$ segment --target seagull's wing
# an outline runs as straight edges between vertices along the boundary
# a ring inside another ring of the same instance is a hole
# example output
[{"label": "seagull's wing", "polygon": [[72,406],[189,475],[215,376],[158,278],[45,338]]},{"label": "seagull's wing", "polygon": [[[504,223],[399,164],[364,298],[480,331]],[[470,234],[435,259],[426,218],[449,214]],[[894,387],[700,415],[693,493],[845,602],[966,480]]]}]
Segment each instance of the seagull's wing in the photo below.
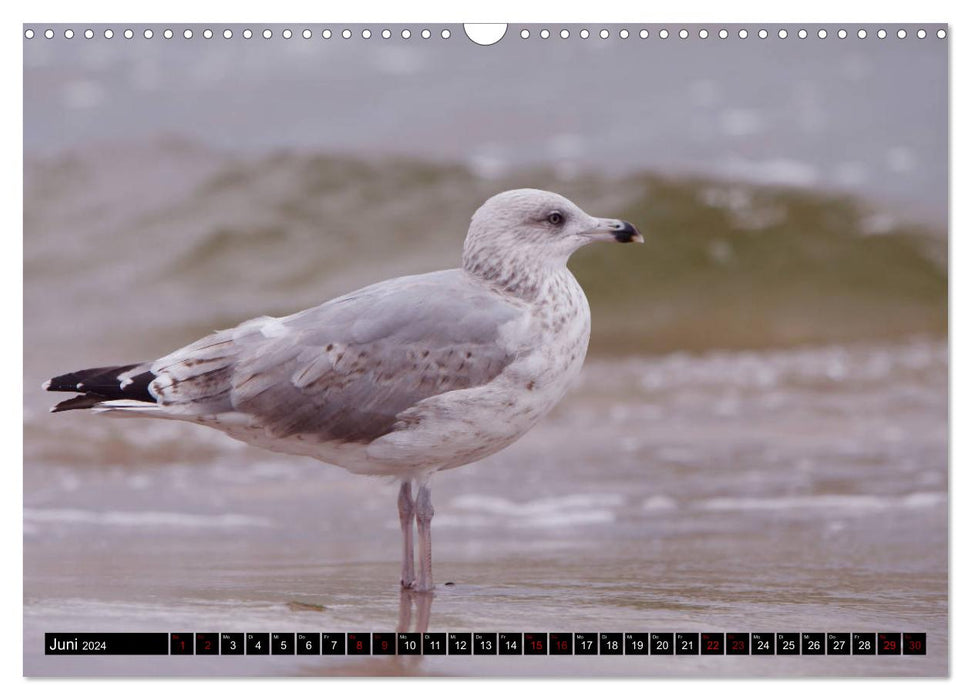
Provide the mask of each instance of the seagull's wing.
[{"label": "seagull's wing", "polygon": [[503,342],[502,327],[520,317],[523,310],[470,280],[461,269],[403,278],[375,285],[289,317],[255,319],[236,328],[216,333],[153,363],[151,388],[166,411],[197,416],[233,413],[246,415],[278,437],[309,433],[323,440],[367,443],[393,430],[397,415],[422,400],[446,392],[483,385],[491,381],[514,359],[516,350]]}]

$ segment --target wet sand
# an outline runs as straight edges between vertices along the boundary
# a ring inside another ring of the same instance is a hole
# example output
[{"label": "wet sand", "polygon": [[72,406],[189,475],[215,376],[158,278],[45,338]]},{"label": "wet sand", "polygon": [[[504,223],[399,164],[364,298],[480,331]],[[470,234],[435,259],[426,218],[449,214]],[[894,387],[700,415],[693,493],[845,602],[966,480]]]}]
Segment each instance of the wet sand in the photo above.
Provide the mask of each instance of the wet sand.
[{"label": "wet sand", "polygon": [[426,657],[422,658],[280,657],[52,657],[41,654],[44,631],[394,631],[399,625],[398,532],[394,484],[243,446],[190,425],[25,413],[24,671],[28,675],[296,675],[939,676],[947,674],[947,349],[941,341],[915,340],[904,343],[588,362],[581,385],[543,423],[514,446],[476,465],[442,474],[433,482],[436,592],[430,610],[430,631],[728,631],[926,631],[929,654],[924,657]]}]

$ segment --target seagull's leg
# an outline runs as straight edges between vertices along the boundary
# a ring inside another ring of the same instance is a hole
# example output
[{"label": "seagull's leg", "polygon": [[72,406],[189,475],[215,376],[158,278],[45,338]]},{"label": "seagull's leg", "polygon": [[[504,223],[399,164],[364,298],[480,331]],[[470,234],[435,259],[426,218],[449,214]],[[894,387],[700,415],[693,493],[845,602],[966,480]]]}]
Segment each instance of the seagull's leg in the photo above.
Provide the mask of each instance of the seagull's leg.
[{"label": "seagull's leg", "polygon": [[412,497],[410,480],[406,479],[402,481],[398,499],[399,516],[403,538],[403,545],[401,583],[402,588],[411,588],[415,582],[413,534],[413,525],[415,514],[415,503]]},{"label": "seagull's leg", "polygon": [[415,591],[432,591],[434,587],[432,576],[431,521],[435,511],[432,506],[430,492],[427,483],[422,483],[418,491],[416,502],[416,514],[419,543],[419,572]]}]

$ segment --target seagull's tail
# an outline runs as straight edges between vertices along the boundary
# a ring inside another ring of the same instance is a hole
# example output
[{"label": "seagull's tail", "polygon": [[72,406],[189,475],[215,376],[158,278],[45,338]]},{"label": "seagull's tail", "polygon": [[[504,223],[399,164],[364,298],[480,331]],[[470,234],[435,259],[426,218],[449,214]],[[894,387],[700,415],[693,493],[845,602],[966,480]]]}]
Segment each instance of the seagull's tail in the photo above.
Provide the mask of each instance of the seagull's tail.
[{"label": "seagull's tail", "polygon": [[80,409],[93,409],[98,412],[108,410],[130,410],[138,411],[151,410],[157,407],[156,397],[150,392],[149,385],[157,376],[150,371],[148,364],[133,364],[129,365],[94,368],[76,371],[52,378],[43,384],[43,388],[48,391],[71,392],[78,395],[60,402],[51,408],[51,412],[57,412]]}]

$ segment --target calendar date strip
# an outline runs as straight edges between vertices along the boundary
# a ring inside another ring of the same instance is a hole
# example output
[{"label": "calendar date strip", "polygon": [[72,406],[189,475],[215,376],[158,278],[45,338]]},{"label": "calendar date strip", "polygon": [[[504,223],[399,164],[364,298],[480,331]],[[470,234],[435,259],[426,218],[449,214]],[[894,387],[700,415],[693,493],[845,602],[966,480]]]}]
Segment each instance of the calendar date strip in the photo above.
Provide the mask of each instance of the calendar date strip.
[{"label": "calendar date strip", "polygon": [[303,655],[376,656],[388,655],[467,656],[689,656],[699,655],[848,656],[926,655],[926,633],[900,632],[772,632],[733,633],[665,632],[601,632],[596,633],[466,632],[393,633],[369,632],[244,633],[240,632],[180,633],[45,633],[45,655],[253,655],[286,656]]}]

